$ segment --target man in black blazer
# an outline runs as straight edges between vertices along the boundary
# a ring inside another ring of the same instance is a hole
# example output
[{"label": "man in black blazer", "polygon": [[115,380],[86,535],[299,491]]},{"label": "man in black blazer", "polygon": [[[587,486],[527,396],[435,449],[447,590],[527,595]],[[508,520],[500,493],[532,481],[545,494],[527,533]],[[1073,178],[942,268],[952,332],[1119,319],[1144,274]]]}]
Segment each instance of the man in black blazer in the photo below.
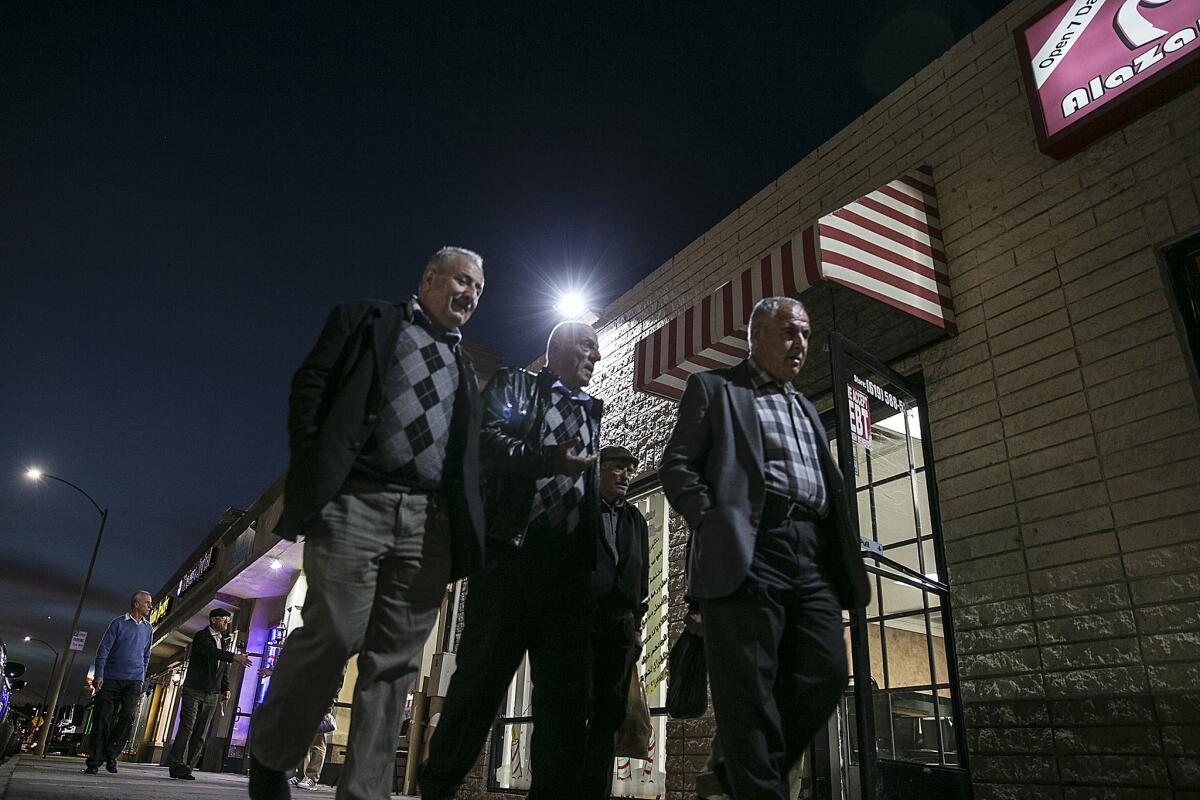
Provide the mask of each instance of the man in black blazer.
[{"label": "man in black blazer", "polygon": [[749,325],[750,358],[734,367],[691,375],[680,404],[677,422],[661,460],[660,477],[668,500],[692,530],[687,567],[689,595],[699,600],[714,709],[725,759],[725,775],[734,797],[749,800],[786,800],[788,770],[834,709],[849,679],[840,610],[866,606],[870,595],[856,531],[847,510],[841,475],[832,457],[816,409],[792,384],[806,358],[812,328],[806,310],[798,300],[771,297],[756,304]]},{"label": "man in black blazer", "polygon": [[244,654],[231,652],[226,634],[231,620],[230,611],[216,607],[209,613],[209,625],[197,632],[193,638],[188,657],[188,668],[182,687],[178,727],[168,761],[170,777],[183,780],[195,780],[192,772],[201,757],[209,725],[218,703],[227,702],[230,696],[228,676],[228,664],[236,663],[244,667],[250,666],[251,660]]},{"label": "man in black blazer", "polygon": [[347,659],[357,652],[358,677],[355,687],[347,757],[338,786],[338,798],[388,798],[406,694],[418,668],[421,649],[436,618],[446,584],[479,568],[483,554],[483,519],[479,488],[478,441],[482,411],[473,367],[461,344],[461,329],[475,309],[485,284],[480,256],[468,250],[448,246],[435,253],[425,268],[416,296],[401,305],[364,300],[335,307],[314,347],[292,380],[288,420],[291,456],[284,494],[284,509],[275,532],[286,538],[305,537],[304,565],[308,583],[302,627],[290,633],[275,666],[268,691],[251,724],[250,796],[256,800],[289,796],[284,772],[302,760],[341,680]]},{"label": "man in black blazer", "polygon": [[588,736],[580,778],[579,800],[607,800],[611,794],[616,734],[624,720],[631,681],[642,646],[640,625],[647,608],[648,582],[648,525],[640,510],[624,500],[639,462],[625,446],[609,444],[600,450],[599,475],[601,529],[597,544],[596,567],[591,580],[593,610],[589,658],[590,678]]}]

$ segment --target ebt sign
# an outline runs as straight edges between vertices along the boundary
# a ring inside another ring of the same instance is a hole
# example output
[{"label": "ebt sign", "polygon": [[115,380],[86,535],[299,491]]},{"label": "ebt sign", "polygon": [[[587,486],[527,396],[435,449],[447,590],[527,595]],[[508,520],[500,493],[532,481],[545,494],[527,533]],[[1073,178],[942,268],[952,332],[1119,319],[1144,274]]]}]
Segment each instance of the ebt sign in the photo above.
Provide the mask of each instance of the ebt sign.
[{"label": "ebt sign", "polygon": [[1061,159],[1196,82],[1200,72],[1200,0],[1058,0],[1015,31],[1040,147],[1045,152]]}]

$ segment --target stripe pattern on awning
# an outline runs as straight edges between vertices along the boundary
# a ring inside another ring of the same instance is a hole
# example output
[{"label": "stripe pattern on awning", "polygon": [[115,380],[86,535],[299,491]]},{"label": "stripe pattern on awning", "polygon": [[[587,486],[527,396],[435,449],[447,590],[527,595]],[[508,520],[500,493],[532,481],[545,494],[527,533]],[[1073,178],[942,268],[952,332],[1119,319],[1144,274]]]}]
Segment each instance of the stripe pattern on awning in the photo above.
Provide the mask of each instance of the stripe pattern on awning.
[{"label": "stripe pattern on awning", "polygon": [[957,333],[936,198],[928,166],[897,179],[821,219],[818,224],[821,276],[849,287],[953,333]]},{"label": "stripe pattern on awning", "polygon": [[931,169],[922,166],[806,227],[725,284],[638,342],[635,354],[634,389],[678,400],[691,373],[736,364],[747,356],[746,327],[752,308],[761,298],[779,295],[796,296],[825,277],[899,309],[955,334],[956,330]]}]

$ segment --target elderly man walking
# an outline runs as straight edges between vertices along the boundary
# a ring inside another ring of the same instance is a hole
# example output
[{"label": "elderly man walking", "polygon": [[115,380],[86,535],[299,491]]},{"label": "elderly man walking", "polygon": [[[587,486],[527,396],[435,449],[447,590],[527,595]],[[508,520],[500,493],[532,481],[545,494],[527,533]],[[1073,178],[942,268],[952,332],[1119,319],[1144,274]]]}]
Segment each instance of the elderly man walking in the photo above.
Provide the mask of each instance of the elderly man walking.
[{"label": "elderly man walking", "polygon": [[787,800],[787,773],[818,729],[826,723],[847,684],[848,672],[841,618],[842,609],[863,607],[869,601],[869,585],[861,558],[858,537],[846,506],[841,475],[832,457],[815,407],[792,385],[807,357],[812,324],[802,303],[789,297],[760,300],[751,315],[749,330],[750,357],[734,367],[691,375],[680,404],[677,422],[661,459],[660,476],[667,499],[692,529],[687,568],[689,595],[699,600],[714,710],[725,760],[724,775],[735,798],[750,800]]},{"label": "elderly man walking", "polygon": [[488,565],[468,583],[464,629],[457,656],[457,666],[420,775],[422,798],[451,799],[480,751],[513,675],[528,651],[532,674],[533,727],[530,800],[572,797],[586,743],[588,626],[590,601],[589,577],[595,563],[600,521],[597,464],[602,403],[584,390],[600,357],[597,335],[590,325],[563,322],[552,331],[547,345],[546,367],[536,374],[520,369],[501,369],[485,390],[481,446],[489,542]]},{"label": "elderly man walking", "polygon": [[85,774],[96,774],[101,763],[110,774],[118,772],[116,762],[131,731],[133,718],[139,701],[148,663],[152,636],[151,626],[146,618],[152,605],[151,594],[145,591],[138,591],[131,597],[130,611],[111,622],[101,640],[96,657],[93,687],[96,695],[93,717],[93,733],[90,753],[86,760]]},{"label": "elderly man walking", "polygon": [[479,397],[471,361],[461,345],[461,329],[475,310],[484,286],[481,257],[467,249],[448,247],[436,252],[425,267],[416,296],[401,304],[366,300],[337,306],[292,382],[288,421],[291,455],[278,534],[290,539],[305,535],[304,566],[308,581],[302,626],[288,636],[276,663],[269,689],[251,724],[250,797],[256,800],[290,797],[285,773],[302,760],[338,687],[349,656],[359,654],[347,754],[337,791],[338,800],[382,800],[390,796],[395,754],[407,691],[418,669],[421,649],[436,619],[446,584],[475,570],[482,562],[483,530],[478,474]]},{"label": "elderly man walking", "polygon": [[219,703],[227,702],[230,696],[228,676],[228,664],[236,663],[243,667],[251,666],[252,662],[245,654],[232,652],[229,648],[230,642],[226,636],[231,618],[230,612],[222,608],[215,608],[209,612],[209,624],[195,634],[189,651],[187,672],[183,683],[178,727],[168,761],[170,777],[182,780],[195,780],[192,772],[201,758],[210,722]]}]

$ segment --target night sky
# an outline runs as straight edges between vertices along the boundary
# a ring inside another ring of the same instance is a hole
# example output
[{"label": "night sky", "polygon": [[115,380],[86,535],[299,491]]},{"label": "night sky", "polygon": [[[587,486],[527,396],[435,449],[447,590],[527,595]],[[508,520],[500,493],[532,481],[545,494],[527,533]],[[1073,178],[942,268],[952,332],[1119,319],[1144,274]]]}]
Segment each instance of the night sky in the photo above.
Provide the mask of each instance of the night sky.
[{"label": "night sky", "polygon": [[246,508],[286,466],[286,387],[333,302],[364,297],[407,298],[428,255],[444,243],[471,247],[484,255],[487,287],[465,336],[501,350],[505,363],[526,364],[537,355],[554,320],[550,307],[557,288],[581,285],[601,309],[1002,7],[1000,1],[791,2],[384,4],[305,11],[292,6],[224,3],[9,4],[0,11],[0,416],[0,632],[13,658],[31,666],[20,702],[41,701],[53,655],[21,640],[29,634],[62,648],[94,536],[97,514],[84,498],[56,483],[31,484],[22,473],[31,464],[79,484],[112,512],[80,627],[90,635],[62,696],[71,699],[108,620],[124,611],[135,588],[156,591],[229,507]]}]

